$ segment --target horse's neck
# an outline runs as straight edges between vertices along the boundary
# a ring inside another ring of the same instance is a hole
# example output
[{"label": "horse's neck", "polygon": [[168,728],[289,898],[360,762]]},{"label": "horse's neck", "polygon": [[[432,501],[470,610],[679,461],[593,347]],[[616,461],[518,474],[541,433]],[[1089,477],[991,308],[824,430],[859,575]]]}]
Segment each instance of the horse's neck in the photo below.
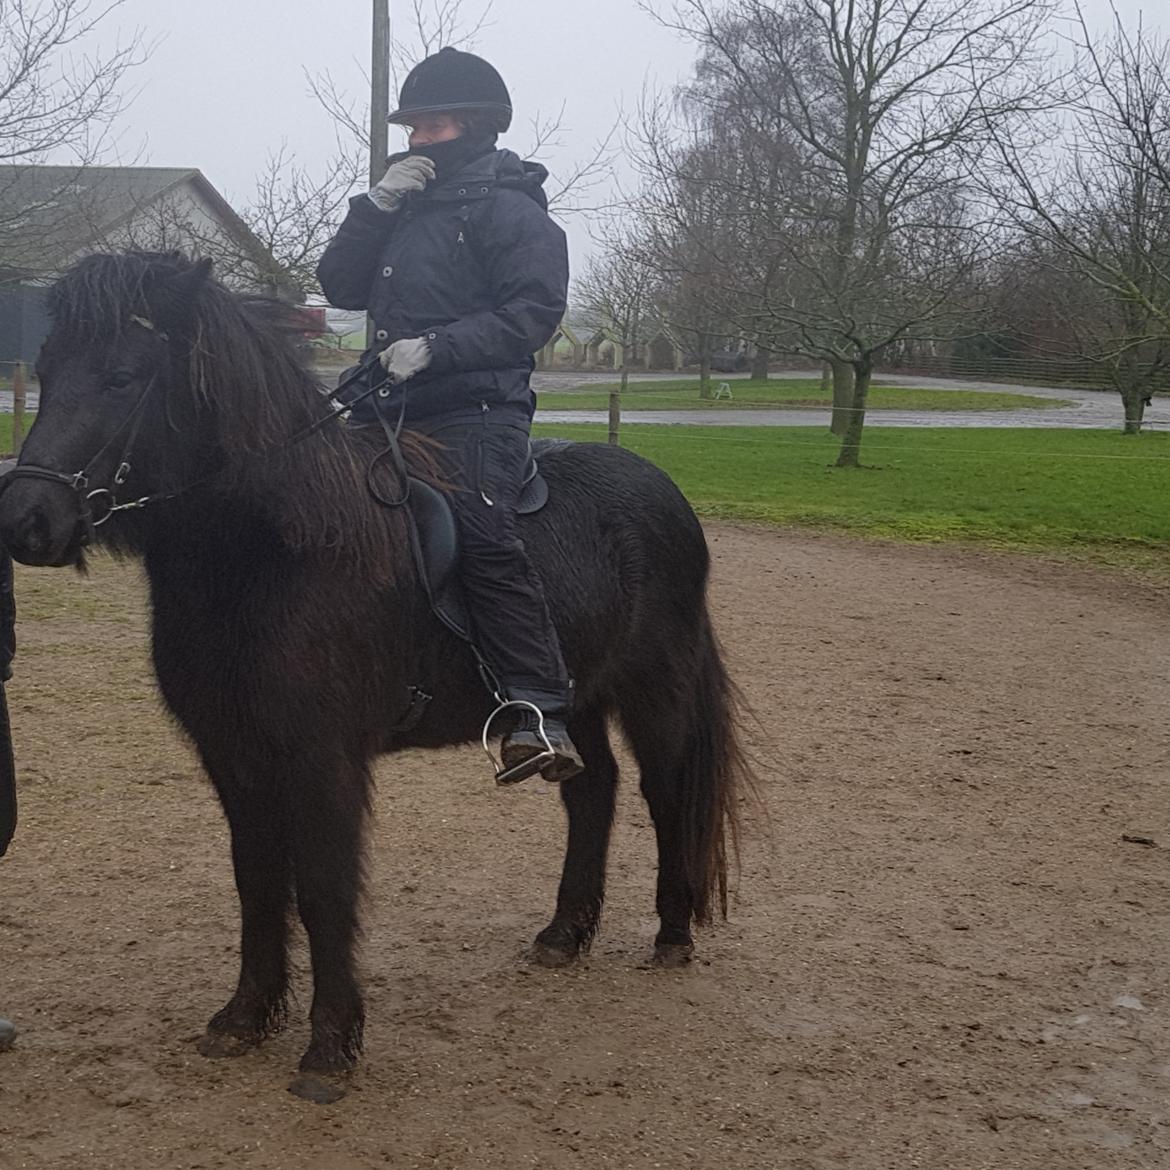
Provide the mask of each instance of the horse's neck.
[{"label": "horse's neck", "polygon": [[159,526],[143,548],[152,601],[156,668],[182,691],[190,685],[210,686],[227,694],[250,687],[294,659],[316,686],[342,661],[367,679],[389,710],[401,701],[404,688],[436,673],[422,665],[443,652],[440,644],[449,637],[430,613],[412,570],[405,571],[397,582],[380,581],[344,549],[287,546],[266,521],[245,515],[232,518],[212,512],[184,526],[179,515],[171,525]]},{"label": "horse's neck", "polygon": [[158,505],[157,510],[139,520],[129,548],[161,572],[170,573],[173,568],[210,580],[213,591],[245,591],[272,575],[273,580],[317,576],[355,583],[351,587],[406,596],[420,590],[410,550],[407,521],[401,510],[376,505],[365,486],[364,453],[350,449],[341,436],[328,443],[317,437],[308,440],[303,458],[259,459]]}]

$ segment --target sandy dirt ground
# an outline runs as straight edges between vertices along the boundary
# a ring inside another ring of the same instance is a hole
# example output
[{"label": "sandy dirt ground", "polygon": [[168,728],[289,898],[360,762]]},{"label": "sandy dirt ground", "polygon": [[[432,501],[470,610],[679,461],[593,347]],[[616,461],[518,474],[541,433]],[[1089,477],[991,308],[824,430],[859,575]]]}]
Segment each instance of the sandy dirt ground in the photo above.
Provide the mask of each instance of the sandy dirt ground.
[{"label": "sandy dirt ground", "polygon": [[564,834],[557,794],[539,783],[497,792],[476,749],[400,757],[380,765],[365,965],[369,1011],[366,1057],[348,1098],[313,1107],[284,1090],[306,1039],[304,954],[290,1029],[239,1061],[204,1061],[193,1043],[235,981],[237,918],[224,822],[191,754],[161,714],[146,664],[144,605],[137,571],[100,561],[89,580],[43,570],[19,572],[21,648],[9,693],[20,756],[24,819],[10,855],[0,863],[0,1010],[19,1024],[17,1047],[0,1057],[0,1168],[54,1168],[582,1168],[1098,1170],[1170,1167],[1170,749],[1170,612],[1167,591],[1108,572],[956,551],[890,547],[783,532],[712,526],[713,598],[730,663],[759,720],[751,732],[768,817],[753,813],[730,921],[701,934],[697,962],[682,972],[650,967],[654,860],[648,817],[627,768],[603,931],[588,960],[565,972],[529,966],[524,947],[550,917]]}]

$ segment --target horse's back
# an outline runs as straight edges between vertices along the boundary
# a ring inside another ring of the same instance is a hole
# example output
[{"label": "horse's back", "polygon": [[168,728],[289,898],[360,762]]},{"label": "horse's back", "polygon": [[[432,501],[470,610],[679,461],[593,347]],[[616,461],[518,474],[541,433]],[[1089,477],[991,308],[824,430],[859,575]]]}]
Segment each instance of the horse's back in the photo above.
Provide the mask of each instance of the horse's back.
[{"label": "horse's back", "polygon": [[688,552],[706,546],[702,530],[692,508],[670,476],[651,461],[626,449],[609,444],[539,440],[534,445],[540,469],[550,486],[550,505],[544,510],[557,519],[575,518],[579,523],[603,519],[607,529],[646,530],[672,540],[682,540]]},{"label": "horse's back", "polygon": [[541,471],[550,485],[549,503],[539,512],[522,518],[521,531],[530,559],[541,578],[570,666],[579,681],[587,674],[601,684],[615,670],[624,673],[633,662],[645,665],[666,656],[677,658],[670,647],[699,638],[706,623],[705,591],[708,566],[707,544],[697,517],[673,480],[654,464],[630,451],[606,444],[572,443],[537,452]]}]

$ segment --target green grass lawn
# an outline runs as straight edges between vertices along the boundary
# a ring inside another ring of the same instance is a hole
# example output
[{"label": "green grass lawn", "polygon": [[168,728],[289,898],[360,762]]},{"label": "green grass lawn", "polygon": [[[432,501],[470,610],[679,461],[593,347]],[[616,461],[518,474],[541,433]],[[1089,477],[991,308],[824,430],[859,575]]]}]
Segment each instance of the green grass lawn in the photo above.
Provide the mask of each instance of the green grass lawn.
[{"label": "green grass lawn", "polygon": [[[8,454],[12,452],[12,432],[13,416],[9,413],[0,413],[0,452]],[[26,412],[24,420],[24,432],[26,436],[36,417],[35,413]]]},{"label": "green grass lawn", "polygon": [[[956,429],[870,428],[861,447],[864,467],[854,471],[832,468],[839,442],[821,428],[718,428],[629,425],[622,429],[623,444],[668,470],[700,513],[706,516],[782,523],[897,540],[969,542],[1014,549],[1074,552],[1100,562],[1170,569],[1170,435],[1162,433],[1131,436],[1102,431],[971,428]],[[604,427],[551,425],[538,426],[537,432],[604,442]]]},{"label": "green grass lawn", "polygon": [[[622,410],[743,409],[787,409],[830,406],[832,397],[822,393],[819,379],[772,379],[766,380],[726,379],[733,395],[731,400],[703,400],[698,398],[698,380],[675,380],[671,379],[631,381],[622,400]],[[869,393],[868,406],[873,409],[934,410],[979,410],[1046,409],[1069,405],[1061,400],[1013,393],[933,389],[873,385]],[[542,390],[539,394],[540,410],[602,410],[607,408],[609,392],[617,383],[560,391]],[[713,376],[713,387],[725,379]]]}]

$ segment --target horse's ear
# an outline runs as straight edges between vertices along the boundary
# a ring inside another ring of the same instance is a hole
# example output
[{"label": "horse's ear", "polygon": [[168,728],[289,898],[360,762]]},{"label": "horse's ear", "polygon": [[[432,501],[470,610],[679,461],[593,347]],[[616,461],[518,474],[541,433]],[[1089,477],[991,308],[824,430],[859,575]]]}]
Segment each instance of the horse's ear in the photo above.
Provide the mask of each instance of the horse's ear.
[{"label": "horse's ear", "polygon": [[189,269],[175,278],[170,284],[169,291],[182,302],[189,301],[194,298],[198,291],[209,278],[213,267],[213,260],[209,258],[204,258],[199,260]]},{"label": "horse's ear", "polygon": [[209,279],[213,263],[211,259],[205,258],[175,270],[159,272],[156,276],[156,282],[147,295],[149,313],[162,328],[171,331],[181,331],[185,325],[191,321],[199,292]]}]

